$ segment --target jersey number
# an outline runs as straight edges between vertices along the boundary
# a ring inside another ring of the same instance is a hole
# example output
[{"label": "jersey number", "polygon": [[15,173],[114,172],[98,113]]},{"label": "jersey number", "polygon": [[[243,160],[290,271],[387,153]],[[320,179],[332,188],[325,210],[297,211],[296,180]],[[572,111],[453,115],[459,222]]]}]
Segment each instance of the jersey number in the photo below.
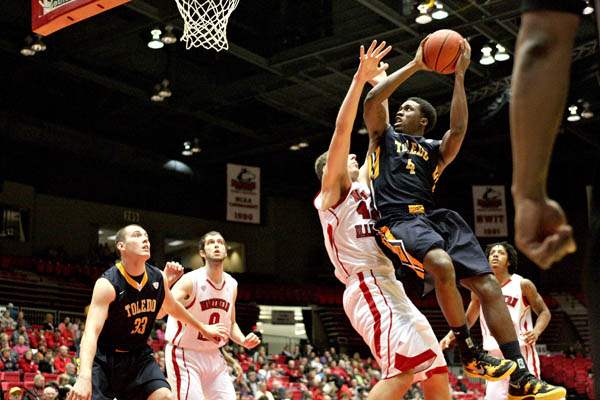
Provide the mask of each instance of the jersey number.
[{"label": "jersey number", "polygon": [[415,174],[415,170],[416,166],[415,165],[411,159],[408,159],[407,162],[406,169],[410,171],[408,172],[411,174]]},{"label": "jersey number", "polygon": [[[218,312],[214,312],[216,313],[212,313],[209,317],[209,321],[208,324],[211,325],[213,325],[219,323],[220,318],[220,314]],[[197,339],[203,341],[207,341],[207,339],[203,337],[204,336],[200,333],[198,333],[198,335]]]},{"label": "jersey number", "polygon": [[360,201],[357,207],[356,211],[366,220],[374,219],[375,220],[379,219],[379,214],[377,210],[370,210],[365,201]]},{"label": "jersey number", "polygon": [[134,322],[135,325],[133,331],[132,329],[131,334],[139,334],[144,335],[145,331],[147,325],[148,319],[147,317],[143,317],[141,318],[136,318]]}]

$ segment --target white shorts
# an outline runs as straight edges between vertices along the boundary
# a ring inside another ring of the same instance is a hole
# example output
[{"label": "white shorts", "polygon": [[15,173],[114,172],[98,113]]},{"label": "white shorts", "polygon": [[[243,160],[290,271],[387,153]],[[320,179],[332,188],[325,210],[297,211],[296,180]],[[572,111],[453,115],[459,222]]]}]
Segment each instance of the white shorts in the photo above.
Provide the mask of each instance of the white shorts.
[{"label": "white shorts", "polygon": [[392,275],[384,275],[371,272],[360,272],[350,277],[343,298],[344,309],[353,327],[364,339],[381,368],[383,380],[411,370],[415,373],[415,382],[424,380],[436,373],[447,373],[448,369],[442,352],[433,330],[425,317],[414,305],[407,296],[401,283]]},{"label": "white shorts", "polygon": [[[486,391],[485,400],[507,400],[509,384],[509,377],[503,380],[492,382],[490,381],[486,382]],[[526,362],[530,372],[540,379],[540,364],[538,355],[534,345],[521,345],[521,352]],[[504,358],[502,353],[499,349],[489,350],[489,354],[498,358]]]},{"label": "white shorts", "polygon": [[219,350],[201,351],[188,350],[168,343],[165,350],[165,361],[167,373],[167,379],[176,400],[200,400],[204,399],[215,400],[235,400],[236,396],[232,380],[229,375],[227,365]]}]

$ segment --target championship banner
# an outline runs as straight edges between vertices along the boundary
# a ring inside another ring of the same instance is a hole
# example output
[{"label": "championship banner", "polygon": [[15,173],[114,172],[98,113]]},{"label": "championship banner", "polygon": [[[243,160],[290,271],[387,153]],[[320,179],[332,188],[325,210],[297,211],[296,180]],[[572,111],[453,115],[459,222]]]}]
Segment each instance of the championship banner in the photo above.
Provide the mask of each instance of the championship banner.
[{"label": "championship banner", "polygon": [[475,229],[475,235],[479,237],[508,237],[505,189],[504,186],[499,185],[493,186],[474,186],[472,187],[473,193],[473,198]]},{"label": "championship banner", "polygon": [[227,221],[241,222],[257,224],[260,224],[260,168],[233,164],[227,164],[227,213],[226,217]]}]

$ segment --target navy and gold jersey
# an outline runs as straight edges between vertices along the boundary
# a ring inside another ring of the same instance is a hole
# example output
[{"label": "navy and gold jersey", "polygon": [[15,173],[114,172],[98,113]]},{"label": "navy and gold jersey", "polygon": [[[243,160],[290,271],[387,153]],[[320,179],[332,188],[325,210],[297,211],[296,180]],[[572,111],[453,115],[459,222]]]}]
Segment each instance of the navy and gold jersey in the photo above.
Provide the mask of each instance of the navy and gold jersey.
[{"label": "navy and gold jersey", "polygon": [[384,217],[395,210],[401,209],[406,210],[407,206],[420,205],[429,208],[434,206],[433,192],[440,173],[438,163],[440,159],[440,140],[434,140],[395,132],[393,127],[389,125],[380,139],[378,147],[369,156],[369,169],[374,191],[373,195],[376,207]]},{"label": "navy and gold jersey", "polygon": [[109,307],[108,315],[98,340],[98,347],[125,351],[130,351],[141,347],[145,345],[153,327],[156,317],[162,306],[165,294],[164,282],[162,272],[157,268],[147,264],[141,282],[136,282],[126,271],[122,263],[119,262],[104,272],[101,277],[106,279],[114,286],[116,297]]}]

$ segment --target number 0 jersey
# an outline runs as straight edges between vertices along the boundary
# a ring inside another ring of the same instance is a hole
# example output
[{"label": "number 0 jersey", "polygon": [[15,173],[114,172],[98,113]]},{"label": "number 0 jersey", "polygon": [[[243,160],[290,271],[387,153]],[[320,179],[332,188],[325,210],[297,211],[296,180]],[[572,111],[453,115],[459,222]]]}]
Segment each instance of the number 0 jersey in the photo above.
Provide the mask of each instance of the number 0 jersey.
[{"label": "number 0 jersey", "polygon": [[325,210],[319,210],[322,200],[320,193],[314,201],[314,205],[318,211],[323,231],[326,249],[330,259],[335,268],[335,275],[344,284],[348,284],[348,277],[362,271],[372,270],[376,272],[395,274],[392,263],[384,254],[376,241],[376,232],[374,228],[375,223],[371,216],[371,195],[368,187],[364,183],[354,182],[345,198],[335,206]]},{"label": "number 0 jersey", "polygon": [[109,306],[108,315],[98,339],[98,348],[105,349],[128,351],[145,346],[154,325],[156,317],[162,306],[165,293],[163,276],[161,270],[146,263],[144,276],[139,284],[126,271],[120,261],[104,272],[101,277],[107,279],[113,286],[117,297]]},{"label": "number 0 jersey", "polygon": [[380,140],[378,147],[369,156],[369,172],[375,192],[373,196],[376,207],[384,218],[396,209],[406,209],[406,205],[421,205],[427,208],[433,208],[434,204],[433,193],[435,189],[435,185],[440,175],[439,163],[440,159],[440,147],[441,141],[396,132],[389,124]]},{"label": "number 0 jersey", "polygon": [[[237,286],[237,281],[224,271],[222,282],[218,285],[210,280],[207,274],[208,267],[203,267],[186,274],[192,278],[193,287],[191,296],[192,300],[186,308],[197,320],[205,324],[214,324],[221,323],[226,326],[228,333],[231,329],[231,322]],[[221,340],[218,344],[205,338],[193,327],[185,325],[169,315],[165,337],[168,342],[179,347],[199,351],[215,350],[226,344],[228,340]]]}]

